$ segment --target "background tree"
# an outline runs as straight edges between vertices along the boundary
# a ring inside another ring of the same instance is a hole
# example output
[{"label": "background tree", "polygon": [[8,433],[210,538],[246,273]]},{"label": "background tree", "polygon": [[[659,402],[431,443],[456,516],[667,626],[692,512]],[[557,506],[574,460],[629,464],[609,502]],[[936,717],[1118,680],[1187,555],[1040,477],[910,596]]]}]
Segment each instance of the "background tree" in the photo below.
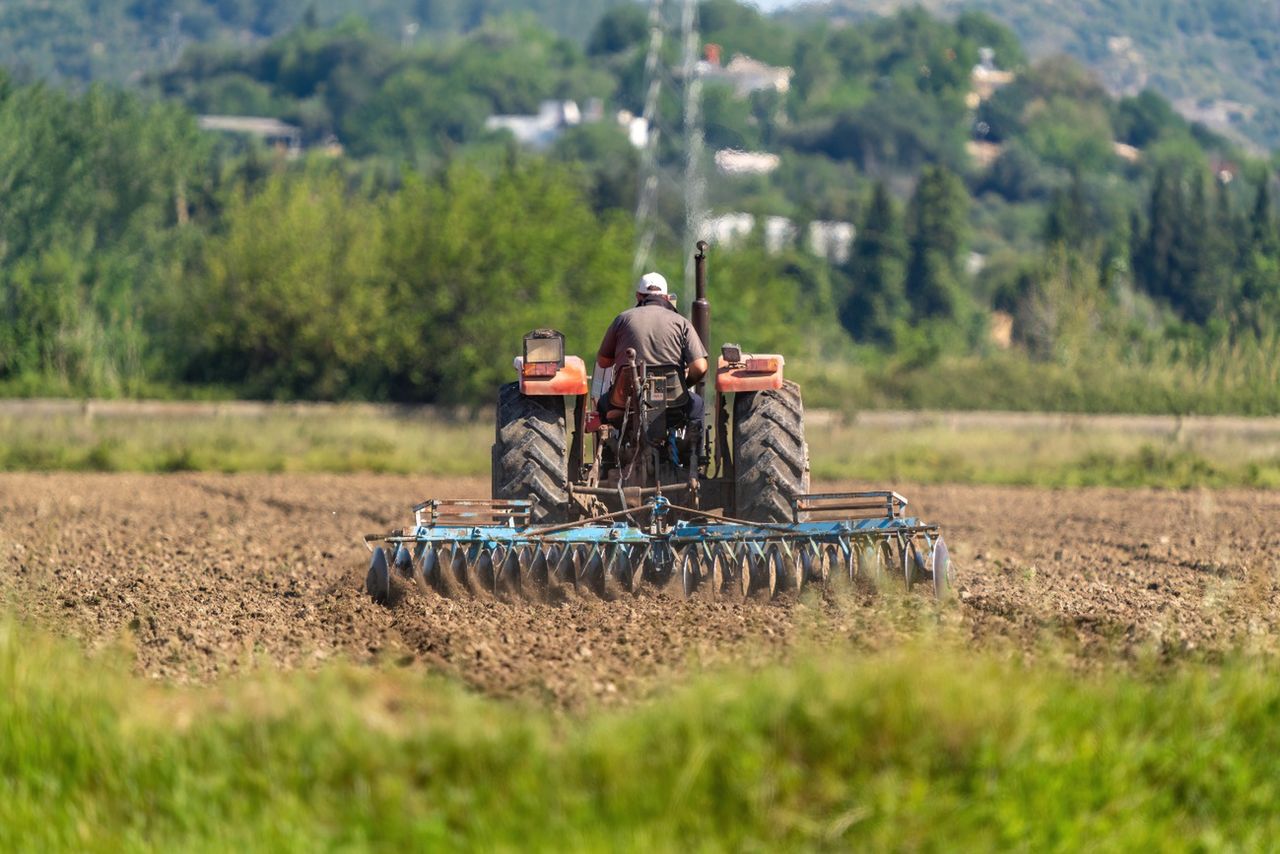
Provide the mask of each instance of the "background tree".
[{"label": "background tree", "polygon": [[840,309],[841,323],[857,340],[887,346],[892,345],[895,326],[909,317],[910,309],[904,287],[906,254],[906,241],[895,213],[892,200],[885,182],[876,182],[865,218],[855,238],[848,269],[850,281],[848,293]]},{"label": "background tree", "polygon": [[931,166],[924,168],[908,208],[907,225],[909,252],[905,284],[906,295],[915,319],[950,319],[956,317],[961,307],[963,271],[962,252],[967,227],[968,195],[958,177],[943,167]]}]

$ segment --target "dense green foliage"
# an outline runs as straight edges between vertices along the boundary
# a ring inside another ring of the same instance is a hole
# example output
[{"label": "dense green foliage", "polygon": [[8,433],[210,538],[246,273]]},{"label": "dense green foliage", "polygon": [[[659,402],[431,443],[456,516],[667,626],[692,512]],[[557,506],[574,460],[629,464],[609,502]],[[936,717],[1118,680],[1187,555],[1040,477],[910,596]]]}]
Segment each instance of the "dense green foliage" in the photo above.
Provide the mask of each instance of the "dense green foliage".
[{"label": "dense green foliage", "polygon": [[1244,136],[1271,150],[1280,142],[1280,110],[1273,95],[1280,82],[1280,5],[1250,0],[1132,0],[1122,3],[1082,0],[1066,3],[1047,0],[832,0],[827,3],[799,7],[796,16],[804,20],[862,21],[871,13],[886,13],[900,8],[923,7],[935,12],[982,11],[1010,26],[1036,56],[1066,52],[1086,63],[1115,91],[1131,91],[1148,87],[1222,129]]},{"label": "dense green foliage", "polygon": [[302,28],[267,44],[241,50],[201,48],[190,51],[172,68],[157,77],[157,86],[163,94],[179,98],[197,112],[281,117],[302,127],[304,142],[315,143],[335,135],[351,155],[361,158],[381,157],[422,167],[431,166],[446,150],[481,136],[485,118],[492,113],[532,113],[547,98],[578,98],[610,94],[611,78],[589,68],[580,50],[535,24],[509,20],[485,25],[466,38],[406,49],[396,46],[355,21],[333,30]]},{"label": "dense green foliage", "polygon": [[154,366],[150,321],[156,320],[157,298],[176,283],[181,257],[191,246],[177,227],[203,206],[210,176],[206,170],[207,140],[198,134],[193,117],[173,103],[148,105],[129,95],[98,89],[74,98],[43,86],[15,87],[0,81],[0,184],[4,197],[0,219],[0,379],[57,375],[73,387],[112,390],[150,374]]},{"label": "dense green foliage", "polygon": [[335,175],[317,174],[271,178],[255,195],[239,195],[226,206],[223,234],[209,241],[203,260],[205,278],[187,298],[192,326],[182,337],[192,356],[185,379],[240,388],[255,396],[276,397],[483,400],[505,379],[522,333],[541,324],[549,307],[558,307],[556,320],[577,352],[589,352],[628,292],[629,229],[621,220],[598,221],[561,170],[531,163],[492,176],[459,165],[430,181],[411,177],[398,191],[351,199]]},{"label": "dense green foliage", "polygon": [[1280,701],[1273,663],[1255,657],[1212,670],[1192,665],[1157,676],[1125,671],[1082,676],[1059,664],[1014,665],[945,646],[869,656],[823,650],[798,666],[708,678],[633,709],[557,719],[544,710],[495,703],[415,671],[361,671],[335,666],[308,677],[256,676],[242,683],[201,689],[158,688],[10,622],[0,629],[1,743],[0,843],[8,850],[299,848],[467,848],[536,850],[814,848],[1181,848],[1264,847],[1280,830],[1274,805],[1280,758],[1273,713]]},{"label": "dense green foliage", "polygon": [[[609,316],[627,304],[639,157],[611,113],[641,107],[647,29],[638,6],[621,5],[598,20],[581,47],[524,18],[476,18],[461,35],[405,43],[386,39],[374,4],[367,9],[375,25],[352,20],[327,29],[328,6],[279,37],[242,45],[193,47],[134,94],[98,88],[79,95],[5,79],[0,92],[5,159],[0,171],[0,388],[19,393],[145,394],[200,389],[258,397],[487,402],[527,328],[556,324],[568,333],[573,351],[589,357]],[[1069,395],[1057,405],[1172,409],[1274,411],[1266,390],[1280,309],[1280,239],[1266,166],[1177,114],[1158,94],[1113,99],[1082,67],[1061,58],[1030,65],[1010,32],[986,16],[968,13],[948,23],[917,9],[852,27],[796,26],[726,0],[710,0],[699,9],[706,42],[795,69],[789,91],[739,92],[708,80],[704,106],[708,144],[776,151],[783,165],[764,177],[715,174],[708,193],[713,210],[789,216],[800,229],[793,246],[769,255],[758,232],[714,253],[715,338],[786,353],[818,399],[852,406],[949,396],[915,391],[911,379],[945,364],[979,364],[967,406],[1010,405],[1006,389],[977,381],[1027,357],[1039,363],[1019,375],[1083,374],[1102,361],[1170,379],[1148,395],[1104,389]],[[603,119],[572,127],[535,152],[484,126],[492,113],[532,113],[548,98],[603,102]],[[311,153],[299,158],[239,138],[197,132],[191,112],[268,115],[297,124]],[[661,135],[658,266],[670,275],[680,268],[682,152]],[[804,227],[813,219],[847,220],[858,228],[847,260],[835,263],[806,252]],[[1012,79],[974,102],[972,70],[986,47]],[[992,309],[1009,315],[1015,355],[993,359]],[[668,86],[658,125],[678,130],[682,109]],[[1220,394],[1178,391],[1205,373],[1221,376]],[[1028,381],[1018,400],[1060,386]]]},{"label": "dense green foliage", "polygon": [[603,11],[622,0],[354,0],[282,0],[266,3],[237,0],[96,0],[90,4],[71,0],[12,0],[0,6],[0,54],[9,67],[24,76],[63,80],[70,82],[110,81],[121,82],[170,66],[189,46],[216,43],[245,43],[280,35],[298,26],[332,25],[356,15],[385,37],[398,40],[427,39],[473,29],[491,17],[514,11],[526,12],[566,36],[581,39]]}]

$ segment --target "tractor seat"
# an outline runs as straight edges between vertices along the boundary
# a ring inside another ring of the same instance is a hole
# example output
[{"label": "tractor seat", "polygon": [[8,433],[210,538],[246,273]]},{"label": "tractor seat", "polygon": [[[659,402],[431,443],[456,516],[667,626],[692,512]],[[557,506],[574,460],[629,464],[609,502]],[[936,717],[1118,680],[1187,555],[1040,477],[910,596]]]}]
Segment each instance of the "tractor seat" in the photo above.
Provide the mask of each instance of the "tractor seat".
[{"label": "tractor seat", "polygon": [[686,408],[690,401],[689,392],[685,378],[685,372],[679,365],[656,365],[651,367],[647,367],[642,375],[642,385],[645,391],[646,401],[652,406],[669,410]]},{"label": "tractor seat", "polygon": [[[642,364],[637,366],[644,401],[650,406],[667,410],[685,411],[690,401],[689,391],[685,379],[685,372],[679,365],[661,365],[647,366]],[[614,387],[606,398],[608,406],[600,406],[605,422],[616,425],[621,423],[627,398],[635,394],[627,372],[621,371]]]}]

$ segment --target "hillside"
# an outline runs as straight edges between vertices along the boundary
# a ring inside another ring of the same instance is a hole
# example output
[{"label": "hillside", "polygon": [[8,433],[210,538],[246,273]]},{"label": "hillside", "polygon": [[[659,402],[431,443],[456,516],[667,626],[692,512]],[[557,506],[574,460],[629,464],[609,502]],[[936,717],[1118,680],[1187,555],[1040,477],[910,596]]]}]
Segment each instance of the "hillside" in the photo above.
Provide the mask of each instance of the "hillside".
[{"label": "hillside", "polygon": [[1280,107],[1273,95],[1280,83],[1280,4],[1250,0],[1135,0],[1120,4],[1099,0],[1074,0],[1068,4],[1051,0],[833,0],[829,3],[806,5],[786,14],[804,19],[863,20],[869,16],[915,6],[949,14],[968,9],[987,12],[1013,28],[1034,58],[1064,51],[1089,65],[1112,92],[1131,95],[1148,86],[1171,100],[1183,115],[1268,149],[1280,147]]},{"label": "hillside", "polygon": [[93,81],[133,82],[143,74],[170,66],[190,46],[215,43],[247,45],[282,34],[303,23],[326,27],[352,17],[366,21],[375,33],[404,42],[473,29],[487,18],[508,13],[527,13],[562,35],[581,40],[602,13],[623,0],[317,0],[283,0],[271,3],[229,2],[222,0],[103,0],[88,4],[70,0],[14,0],[0,4],[0,53],[5,67],[22,78],[77,83]]}]

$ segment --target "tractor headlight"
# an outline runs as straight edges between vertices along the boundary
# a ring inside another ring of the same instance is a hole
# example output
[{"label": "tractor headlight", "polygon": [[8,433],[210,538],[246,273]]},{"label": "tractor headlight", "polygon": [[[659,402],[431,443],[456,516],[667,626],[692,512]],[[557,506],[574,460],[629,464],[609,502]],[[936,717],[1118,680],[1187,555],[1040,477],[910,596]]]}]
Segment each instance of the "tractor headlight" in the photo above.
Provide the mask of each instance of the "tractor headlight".
[{"label": "tractor headlight", "polygon": [[524,350],[523,371],[526,376],[554,376],[564,365],[564,335],[558,331],[553,329],[540,329],[529,333],[523,337]]}]

